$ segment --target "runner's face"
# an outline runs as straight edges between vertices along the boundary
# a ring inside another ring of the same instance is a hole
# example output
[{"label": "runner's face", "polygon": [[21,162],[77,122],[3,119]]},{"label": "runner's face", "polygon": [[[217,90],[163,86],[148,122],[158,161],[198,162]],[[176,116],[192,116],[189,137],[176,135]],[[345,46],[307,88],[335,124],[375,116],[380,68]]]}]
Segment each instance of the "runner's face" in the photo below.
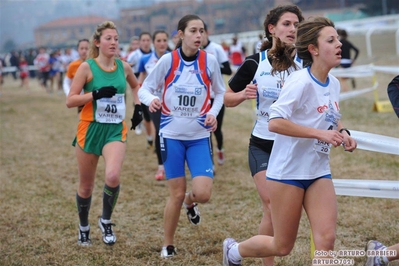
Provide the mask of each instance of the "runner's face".
[{"label": "runner's face", "polygon": [[282,15],[281,16],[276,25],[269,24],[269,31],[276,37],[280,39],[283,43],[288,44],[294,44],[296,40],[297,27],[299,23],[299,20],[296,14],[289,12],[287,12]]},{"label": "runner's face", "polygon": [[154,43],[154,47],[157,53],[160,54],[164,54],[168,46],[168,38],[167,34],[163,33],[159,33],[155,36]]},{"label": "runner's face", "polygon": [[140,39],[140,49],[146,52],[149,52],[151,48],[151,37],[147,34],[143,35],[142,35]]},{"label": "runner's face", "polygon": [[139,45],[139,40],[132,40],[131,44],[131,48],[133,52],[135,50],[138,49]]},{"label": "runner's face", "polygon": [[117,31],[114,29],[104,29],[102,33],[100,40],[100,44],[99,48],[100,52],[106,56],[114,56],[118,54],[119,52],[119,37]]},{"label": "runner's face", "polygon": [[332,27],[324,27],[319,34],[317,51],[318,49],[318,56],[314,56],[314,60],[321,60],[323,64],[331,68],[338,66],[340,64],[341,56],[341,49],[342,43],[339,41],[337,31]]},{"label": "runner's face", "polygon": [[78,50],[79,56],[82,60],[85,60],[87,57],[89,49],[89,42],[85,41],[81,41],[79,44]]},{"label": "runner's face", "polygon": [[198,50],[201,44],[202,34],[203,36],[204,30],[204,25],[202,21],[200,20],[192,20],[188,22],[187,26],[184,31],[183,36],[182,44],[183,48],[186,48],[190,50],[194,51]]}]

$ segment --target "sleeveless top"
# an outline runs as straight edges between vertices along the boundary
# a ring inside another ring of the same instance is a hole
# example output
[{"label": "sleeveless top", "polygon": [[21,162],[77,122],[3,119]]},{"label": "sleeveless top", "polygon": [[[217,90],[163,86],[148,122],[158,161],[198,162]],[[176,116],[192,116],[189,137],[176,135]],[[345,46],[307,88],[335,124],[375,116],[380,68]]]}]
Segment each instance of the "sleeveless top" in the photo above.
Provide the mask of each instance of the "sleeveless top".
[{"label": "sleeveless top", "polygon": [[84,93],[89,93],[106,86],[114,86],[117,90],[116,95],[111,98],[104,98],[86,103],[83,108],[80,116],[80,120],[85,121],[93,121],[101,123],[110,123],[115,124],[120,123],[124,120],[126,107],[125,102],[126,80],[124,71],[123,62],[119,59],[115,59],[116,70],[111,71],[107,71],[101,68],[94,59],[88,59],[86,62],[88,63],[94,77],[83,86]]}]

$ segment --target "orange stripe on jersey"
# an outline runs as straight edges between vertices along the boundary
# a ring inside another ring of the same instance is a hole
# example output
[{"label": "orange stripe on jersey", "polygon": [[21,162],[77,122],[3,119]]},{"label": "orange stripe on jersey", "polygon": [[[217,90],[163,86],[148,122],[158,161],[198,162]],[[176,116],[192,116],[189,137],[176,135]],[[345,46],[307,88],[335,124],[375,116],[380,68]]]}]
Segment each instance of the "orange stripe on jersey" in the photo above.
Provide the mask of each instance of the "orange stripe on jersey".
[{"label": "orange stripe on jersey", "polygon": [[[178,73],[181,61],[177,50],[173,50],[171,54],[172,56],[172,64],[171,68],[169,72],[165,78],[164,89],[165,92],[167,88],[167,87],[172,84],[177,75],[179,75],[182,73]],[[166,112],[166,113],[170,113],[170,111],[164,103],[165,102],[164,97],[165,93],[163,93],[162,98],[163,96],[162,103],[162,110]]]},{"label": "orange stripe on jersey", "polygon": [[206,52],[200,49],[200,53],[198,59],[198,65],[201,75],[202,80],[204,83],[206,87],[207,92],[207,96],[205,101],[201,109],[200,115],[202,115],[206,113],[210,110],[210,97],[211,81],[208,75],[207,70],[207,63]]},{"label": "orange stripe on jersey", "polygon": [[76,134],[77,143],[83,150],[85,146],[85,139],[90,123],[91,122],[85,121],[80,121],[78,125],[77,136]]},{"label": "orange stripe on jersey", "polygon": [[80,120],[83,121],[94,121],[94,114],[93,101],[86,103],[83,108],[80,114]]},{"label": "orange stripe on jersey", "polygon": [[125,142],[127,138],[127,131],[128,131],[125,121],[123,121],[122,124],[123,124],[122,137],[122,141]]}]

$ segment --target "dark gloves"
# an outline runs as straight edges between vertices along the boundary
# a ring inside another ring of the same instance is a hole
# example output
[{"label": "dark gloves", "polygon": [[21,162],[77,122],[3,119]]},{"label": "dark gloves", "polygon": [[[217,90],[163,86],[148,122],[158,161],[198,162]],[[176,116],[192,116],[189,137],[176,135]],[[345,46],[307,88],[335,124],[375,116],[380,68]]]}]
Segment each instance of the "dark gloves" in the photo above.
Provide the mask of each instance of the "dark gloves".
[{"label": "dark gloves", "polygon": [[111,98],[116,94],[117,90],[115,87],[111,86],[106,86],[92,92],[93,100],[97,100],[103,98]]},{"label": "dark gloves", "polygon": [[132,125],[130,129],[133,130],[137,127],[136,126],[140,124],[140,123],[143,119],[142,113],[142,109],[141,105],[137,104],[135,104],[134,111],[133,115],[131,119]]}]

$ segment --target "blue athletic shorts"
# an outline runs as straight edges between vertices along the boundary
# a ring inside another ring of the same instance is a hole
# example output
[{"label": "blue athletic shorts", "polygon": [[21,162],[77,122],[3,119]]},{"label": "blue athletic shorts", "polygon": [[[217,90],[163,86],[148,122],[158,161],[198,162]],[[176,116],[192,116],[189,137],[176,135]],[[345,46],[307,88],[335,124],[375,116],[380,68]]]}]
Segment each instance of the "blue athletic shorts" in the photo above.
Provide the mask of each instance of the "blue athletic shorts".
[{"label": "blue athletic shorts", "polygon": [[213,164],[211,156],[211,150],[210,139],[206,138],[194,140],[179,140],[160,137],[161,154],[165,170],[166,180],[185,176],[185,162],[187,161],[188,168],[193,178],[197,176],[207,176],[213,178]]},{"label": "blue athletic shorts", "polygon": [[275,181],[282,183],[296,186],[305,190],[306,191],[315,181],[319,179],[324,178],[332,179],[332,178],[331,174],[327,174],[329,175],[322,176],[315,179],[307,180],[283,180],[273,179],[268,177],[265,179]]}]

